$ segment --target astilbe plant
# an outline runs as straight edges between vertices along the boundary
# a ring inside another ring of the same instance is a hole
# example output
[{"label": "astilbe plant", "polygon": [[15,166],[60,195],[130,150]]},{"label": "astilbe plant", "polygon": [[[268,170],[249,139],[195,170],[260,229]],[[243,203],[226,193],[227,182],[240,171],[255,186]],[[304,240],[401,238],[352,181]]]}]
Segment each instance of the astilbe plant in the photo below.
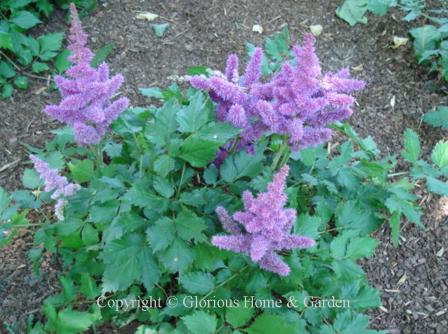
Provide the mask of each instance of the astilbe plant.
[{"label": "astilbe plant", "polygon": [[105,62],[96,69],[91,66],[93,55],[92,51],[87,47],[87,37],[82,28],[75,5],[71,3],[70,8],[72,20],[69,38],[70,43],[68,48],[72,53],[69,59],[74,64],[65,73],[67,77],[56,75],[54,79],[62,97],[62,101],[57,105],[48,105],[45,109],[45,113],[54,118],[73,127],[77,144],[81,146],[99,143],[112,122],[126,109],[129,103],[128,99],[124,97],[111,101],[125,79],[119,74],[109,78],[109,67]]},{"label": "astilbe plant", "polygon": [[[289,170],[289,166],[284,166],[274,177],[273,181],[268,186],[268,192],[260,193],[255,199],[250,191],[243,191],[244,211],[239,211],[233,214],[233,219],[223,207],[217,207],[216,212],[225,231],[232,235],[214,236],[212,240],[212,244],[222,249],[243,253],[247,255],[263,269],[285,276],[289,274],[290,268],[277,253],[278,251],[312,247],[316,244],[313,239],[303,236],[291,234],[290,231],[296,220],[296,210],[291,208],[284,209],[287,199],[285,192],[286,180]],[[240,227],[237,222],[241,223]]]},{"label": "astilbe plant", "polygon": [[52,169],[47,163],[36,156],[30,154],[30,158],[33,162],[34,166],[40,177],[44,182],[44,191],[48,192],[52,192],[51,198],[57,201],[56,202],[54,209],[56,217],[60,220],[64,220],[63,210],[66,203],[66,198],[75,195],[77,191],[81,188],[79,184],[68,182],[67,178],[60,175],[57,169]]},{"label": "astilbe plant", "polygon": [[[329,124],[346,119],[352,114],[352,105],[356,99],[349,94],[354,91],[363,89],[365,85],[364,81],[350,79],[350,72],[346,68],[336,73],[329,73],[323,74],[320,65],[315,49],[315,40],[313,34],[306,34],[303,45],[293,47],[296,64],[285,62],[280,71],[265,83],[260,82],[263,53],[261,48],[256,47],[243,77],[239,79],[238,68],[238,59],[236,55],[232,55],[228,58],[225,74],[215,73],[209,78],[202,76],[191,76],[190,83],[198,89],[208,91],[211,98],[218,104],[216,111],[218,120],[229,122],[235,126],[242,129],[240,142],[238,148],[246,147],[251,149],[254,142],[267,132],[287,136],[291,150],[296,151],[306,147],[318,145],[330,139],[333,131],[328,128]],[[223,149],[228,149],[229,145]]]}]

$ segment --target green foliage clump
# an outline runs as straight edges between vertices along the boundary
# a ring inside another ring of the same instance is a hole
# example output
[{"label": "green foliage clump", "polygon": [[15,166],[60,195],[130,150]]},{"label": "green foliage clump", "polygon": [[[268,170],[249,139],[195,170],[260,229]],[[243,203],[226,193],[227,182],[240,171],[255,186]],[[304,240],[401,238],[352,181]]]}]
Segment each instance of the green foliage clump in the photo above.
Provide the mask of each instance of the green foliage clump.
[{"label": "green foliage clump", "polygon": [[[39,25],[50,18],[56,6],[66,9],[71,1],[67,0],[7,0],[0,2],[0,80],[1,98],[7,98],[12,96],[14,89],[26,89],[29,84],[28,78],[39,76],[50,71],[63,72],[68,66],[68,50],[62,50],[62,41],[64,36],[62,32],[43,34],[35,38],[34,34],[30,33],[31,29]],[[96,0],[79,0],[73,2],[85,12],[92,10],[96,7]]]}]

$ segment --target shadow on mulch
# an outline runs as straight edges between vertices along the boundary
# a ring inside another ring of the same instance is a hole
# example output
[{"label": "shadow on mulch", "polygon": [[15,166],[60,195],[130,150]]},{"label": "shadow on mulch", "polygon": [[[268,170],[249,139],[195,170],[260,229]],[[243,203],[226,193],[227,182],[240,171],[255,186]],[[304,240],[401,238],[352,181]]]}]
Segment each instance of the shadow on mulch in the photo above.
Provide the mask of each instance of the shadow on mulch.
[{"label": "shadow on mulch", "polygon": [[[109,59],[113,73],[121,71],[127,80],[122,92],[131,99],[133,105],[145,105],[150,102],[138,94],[138,87],[164,86],[169,83],[168,76],[183,75],[188,67],[202,65],[217,69],[223,69],[227,53],[236,52],[245,59],[245,41],[260,45],[264,36],[279,30],[284,24],[288,24],[293,39],[298,42],[311,24],[321,24],[324,29],[318,40],[318,53],[325,70],[337,70],[343,67],[355,67],[354,76],[367,81],[367,87],[358,97],[358,107],[350,122],[362,136],[372,135],[385,154],[400,152],[403,131],[407,127],[414,128],[423,139],[423,150],[427,154],[436,141],[447,134],[420,124],[420,117],[427,111],[447,102],[447,98],[430,90],[433,84],[423,68],[417,67],[410,44],[395,50],[390,47],[393,36],[406,36],[410,26],[390,15],[383,17],[369,17],[368,25],[349,26],[335,17],[334,12],[341,0],[287,1],[283,0],[243,1],[234,0],[222,1],[176,0],[168,2],[138,0],[115,0],[107,2],[83,22],[90,37],[90,44],[94,50],[112,41],[117,45]],[[373,312],[372,326],[381,329],[393,329],[393,333],[446,333],[448,315],[447,306],[447,257],[435,255],[443,248],[447,250],[448,230],[446,222],[447,210],[435,210],[437,199],[430,200],[422,194],[422,207],[432,213],[424,219],[428,228],[425,232],[405,224],[402,230],[403,239],[400,248],[390,246],[388,228],[384,227],[377,235],[382,241],[374,258],[363,263],[370,281],[382,291],[383,309]],[[0,167],[12,164],[0,173],[0,185],[10,190],[21,188],[21,177],[26,160],[26,151],[22,143],[39,146],[50,136],[49,129],[59,126],[41,113],[45,104],[56,101],[58,97],[56,92],[47,90],[45,81],[31,80],[31,88],[24,92],[16,92],[13,101],[0,101],[0,143]],[[57,290],[57,280],[53,273],[44,273],[42,279],[36,281],[25,254],[31,243],[30,235],[19,239],[0,253],[0,319],[7,323],[18,323],[22,332],[27,315],[34,312],[44,298]],[[161,39],[156,38],[149,23],[135,18],[138,11],[149,11],[161,15],[154,23],[169,23],[168,33]],[[44,28],[49,31],[68,30],[61,15]],[[263,25],[263,36],[252,32],[253,24]],[[112,333],[111,329],[104,329],[103,333]]]}]

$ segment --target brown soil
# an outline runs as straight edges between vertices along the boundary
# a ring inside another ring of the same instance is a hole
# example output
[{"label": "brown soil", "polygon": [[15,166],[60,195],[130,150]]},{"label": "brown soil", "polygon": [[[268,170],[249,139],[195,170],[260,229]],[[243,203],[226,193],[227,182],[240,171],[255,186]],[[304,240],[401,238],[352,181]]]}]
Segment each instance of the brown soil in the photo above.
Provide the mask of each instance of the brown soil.
[{"label": "brown soil", "polygon": [[[84,20],[85,29],[90,35],[91,46],[96,49],[111,41],[117,44],[108,60],[114,72],[120,71],[127,78],[123,93],[132,100],[133,105],[144,105],[150,103],[137,93],[139,87],[164,86],[169,83],[169,76],[184,74],[188,67],[202,65],[217,69],[223,69],[227,53],[236,52],[245,59],[245,41],[260,45],[263,37],[279,30],[284,24],[288,24],[293,39],[298,42],[311,24],[321,24],[324,29],[318,40],[318,52],[325,70],[336,70],[342,67],[355,67],[354,76],[366,80],[367,88],[359,95],[357,112],[351,119],[352,126],[362,135],[372,135],[385,153],[397,153],[401,148],[401,139],[405,127],[414,128],[423,137],[425,153],[446,133],[422,125],[420,119],[423,113],[448,102],[446,96],[432,91],[435,84],[422,68],[417,67],[410,44],[395,50],[391,48],[393,36],[406,36],[410,26],[399,20],[400,13],[383,17],[369,17],[368,25],[349,26],[334,16],[334,12],[341,0],[292,1],[288,0],[239,1],[235,0],[222,1],[176,0],[168,2],[140,0],[110,0]],[[380,329],[392,329],[392,333],[446,333],[448,322],[447,288],[448,284],[447,261],[448,241],[447,208],[443,210],[436,199],[428,201],[421,204],[432,213],[426,218],[427,230],[422,232],[413,226],[404,225],[402,233],[405,239],[398,249],[390,245],[387,228],[379,233],[382,243],[375,257],[364,264],[370,279],[382,292],[384,308],[373,313],[373,327]],[[21,188],[21,173],[26,164],[26,150],[22,143],[39,146],[50,135],[49,130],[57,125],[41,113],[44,105],[57,99],[57,92],[46,90],[47,82],[43,80],[32,80],[31,88],[24,92],[16,93],[12,101],[0,101],[0,143],[0,185],[10,190]],[[18,322],[22,333],[27,315],[39,307],[43,298],[55,289],[54,279],[35,280],[25,254],[29,247],[28,238],[20,239],[0,253],[0,320],[6,323]],[[154,23],[170,23],[167,34],[161,39],[155,37],[149,22],[135,19],[137,11],[149,11],[161,15]],[[51,31],[66,29],[62,14],[57,16],[45,29]],[[264,29],[263,36],[251,31],[254,24],[261,24]],[[446,251],[443,256],[435,255],[443,246]],[[10,167],[2,170],[10,162]]]}]

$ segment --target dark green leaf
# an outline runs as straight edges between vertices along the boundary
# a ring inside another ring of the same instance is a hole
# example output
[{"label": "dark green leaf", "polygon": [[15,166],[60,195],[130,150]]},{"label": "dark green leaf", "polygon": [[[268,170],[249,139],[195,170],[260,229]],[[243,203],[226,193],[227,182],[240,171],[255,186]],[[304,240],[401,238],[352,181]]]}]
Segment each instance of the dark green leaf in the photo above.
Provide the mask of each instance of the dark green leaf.
[{"label": "dark green leaf", "polygon": [[28,11],[19,11],[14,13],[10,20],[11,23],[16,25],[24,29],[28,29],[36,25],[41,22],[35,15]]},{"label": "dark green leaf", "polygon": [[111,42],[101,48],[96,52],[94,57],[91,62],[91,64],[93,67],[97,67],[102,63],[105,61],[108,56],[112,51],[115,46],[115,43]]},{"label": "dark green leaf", "polygon": [[214,278],[210,273],[200,272],[190,272],[190,273],[183,275],[180,281],[181,285],[189,292],[193,294],[205,294],[210,291],[215,287]]}]

